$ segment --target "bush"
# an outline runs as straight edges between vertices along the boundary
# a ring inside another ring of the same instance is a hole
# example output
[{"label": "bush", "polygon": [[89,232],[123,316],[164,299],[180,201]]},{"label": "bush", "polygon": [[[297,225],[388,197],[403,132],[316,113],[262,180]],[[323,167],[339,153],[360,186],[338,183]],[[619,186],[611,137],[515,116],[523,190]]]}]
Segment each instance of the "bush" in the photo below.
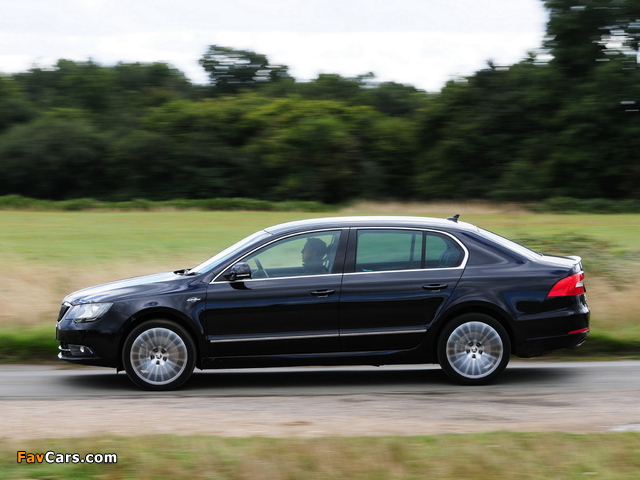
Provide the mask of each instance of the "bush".
[{"label": "bush", "polygon": [[236,211],[297,211],[318,212],[335,210],[337,206],[329,206],[320,202],[300,201],[273,202],[269,201],[244,198],[219,198],[194,200],[180,199],[161,201],[152,201],[144,199],[136,199],[118,202],[103,202],[89,198],[85,198],[57,201],[33,199],[17,195],[0,196],[0,209],[9,210],[61,210],[72,211],[95,210],[122,210],[126,211],[137,210],[147,211],[157,209],[175,208],[181,210]]},{"label": "bush", "polygon": [[551,212],[552,213],[563,213],[567,214],[576,213],[601,214],[613,214],[640,213],[640,201],[636,200],[616,200],[599,198],[589,199],[580,199],[569,197],[553,197],[529,208],[539,213]]}]

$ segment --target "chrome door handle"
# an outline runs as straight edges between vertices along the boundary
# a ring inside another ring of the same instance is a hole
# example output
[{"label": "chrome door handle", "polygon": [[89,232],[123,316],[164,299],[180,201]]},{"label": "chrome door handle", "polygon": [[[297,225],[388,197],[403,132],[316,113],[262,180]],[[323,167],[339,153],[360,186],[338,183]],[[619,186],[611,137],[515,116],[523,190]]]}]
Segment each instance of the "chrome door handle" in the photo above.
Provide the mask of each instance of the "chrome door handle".
[{"label": "chrome door handle", "polygon": [[449,284],[429,284],[421,286],[423,289],[434,292],[437,292],[447,288]]},{"label": "chrome door handle", "polygon": [[334,289],[323,289],[321,290],[317,290],[309,292],[310,294],[319,298],[325,298],[335,293],[337,291]]}]

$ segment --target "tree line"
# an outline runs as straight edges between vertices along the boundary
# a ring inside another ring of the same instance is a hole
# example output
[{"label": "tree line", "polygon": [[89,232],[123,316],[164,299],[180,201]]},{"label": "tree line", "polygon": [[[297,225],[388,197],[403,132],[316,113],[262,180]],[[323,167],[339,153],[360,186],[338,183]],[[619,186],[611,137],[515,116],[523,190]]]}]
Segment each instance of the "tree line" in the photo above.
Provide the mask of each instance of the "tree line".
[{"label": "tree line", "polygon": [[199,61],[211,79],[208,85],[192,85],[181,72],[164,63],[101,65],[90,60],[83,62],[59,60],[53,68],[34,67],[27,72],[0,76],[0,195],[15,194],[44,199],[96,198],[105,200],[244,197],[266,200],[309,200],[333,203],[359,199],[429,200],[448,199],[539,200],[554,197],[640,199],[640,75],[638,67],[638,41],[640,37],[640,4],[635,0],[546,0],[550,16],[545,40],[539,51],[508,67],[488,64],[471,76],[448,82],[439,93],[431,93],[393,82],[377,82],[373,73],[352,78],[326,73],[307,83],[291,78],[285,65],[272,65],[264,54],[212,45]]}]

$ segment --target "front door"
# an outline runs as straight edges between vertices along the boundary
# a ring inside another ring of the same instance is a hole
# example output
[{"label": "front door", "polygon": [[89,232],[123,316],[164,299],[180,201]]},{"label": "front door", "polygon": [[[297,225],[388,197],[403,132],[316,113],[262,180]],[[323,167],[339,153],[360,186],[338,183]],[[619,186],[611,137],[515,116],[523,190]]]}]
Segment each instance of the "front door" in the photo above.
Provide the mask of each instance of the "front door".
[{"label": "front door", "polygon": [[241,261],[248,263],[252,272],[251,279],[230,282],[223,274],[209,285],[204,318],[210,357],[231,356],[305,354],[335,352],[339,350],[339,317],[338,313],[342,275],[342,248],[340,244],[341,230],[332,230],[298,234],[274,241],[244,257]]}]

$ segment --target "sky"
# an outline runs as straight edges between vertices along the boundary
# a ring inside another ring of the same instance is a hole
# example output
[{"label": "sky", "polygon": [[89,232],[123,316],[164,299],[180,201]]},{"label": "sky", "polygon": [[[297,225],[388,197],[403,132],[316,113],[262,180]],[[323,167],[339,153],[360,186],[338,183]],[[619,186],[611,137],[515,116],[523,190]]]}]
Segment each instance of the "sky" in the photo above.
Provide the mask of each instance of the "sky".
[{"label": "sky", "polygon": [[6,74],[26,71],[34,66],[49,67],[62,58],[77,61],[93,60],[103,65],[113,65],[119,62],[166,62],[180,70],[194,83],[207,83],[206,74],[198,62],[211,44],[258,52],[266,55],[272,64],[288,65],[290,74],[301,81],[314,79],[321,73],[336,73],[349,78],[373,72],[378,81],[394,81],[429,91],[439,91],[447,81],[460,76],[467,76],[484,67],[489,59],[499,66],[512,65],[541,46],[548,17],[541,0],[0,0],[0,73]]}]

